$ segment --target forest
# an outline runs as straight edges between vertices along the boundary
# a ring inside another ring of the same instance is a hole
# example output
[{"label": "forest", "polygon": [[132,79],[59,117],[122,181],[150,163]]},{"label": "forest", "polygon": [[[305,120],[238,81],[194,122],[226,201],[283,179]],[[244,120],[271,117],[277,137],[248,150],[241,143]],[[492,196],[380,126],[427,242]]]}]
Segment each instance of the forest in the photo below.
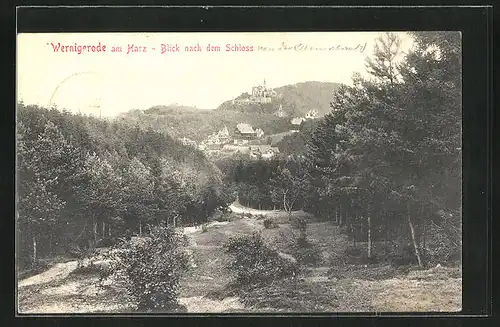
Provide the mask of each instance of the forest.
[{"label": "forest", "polygon": [[46,109],[20,103],[17,108],[17,194],[18,198],[17,229],[17,248],[20,268],[36,263],[37,258],[93,246],[100,242],[127,235],[141,234],[146,225],[163,221],[171,225],[189,225],[204,222],[216,208],[227,203],[221,184],[220,171],[197,150],[186,146],[166,135],[156,131],[131,126],[118,121],[109,121],[52,109]]}]

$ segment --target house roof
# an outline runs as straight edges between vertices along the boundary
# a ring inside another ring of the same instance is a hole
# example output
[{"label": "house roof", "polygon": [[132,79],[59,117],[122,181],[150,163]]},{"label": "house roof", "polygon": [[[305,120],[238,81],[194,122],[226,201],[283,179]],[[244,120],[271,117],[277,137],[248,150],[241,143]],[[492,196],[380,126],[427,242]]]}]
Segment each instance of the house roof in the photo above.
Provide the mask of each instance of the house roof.
[{"label": "house roof", "polygon": [[240,133],[255,133],[255,132],[252,126],[248,124],[244,123],[241,123],[237,125],[237,128]]}]

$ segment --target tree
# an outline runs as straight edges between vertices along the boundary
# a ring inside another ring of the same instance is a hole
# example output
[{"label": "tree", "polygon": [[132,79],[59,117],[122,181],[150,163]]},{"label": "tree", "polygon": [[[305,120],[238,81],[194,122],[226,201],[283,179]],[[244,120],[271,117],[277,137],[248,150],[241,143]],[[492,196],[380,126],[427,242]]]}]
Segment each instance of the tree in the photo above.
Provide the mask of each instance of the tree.
[{"label": "tree", "polygon": [[[115,170],[107,160],[95,154],[88,154],[85,164],[85,170],[88,180],[88,187],[83,190],[80,195],[82,204],[89,215],[93,238],[94,244],[98,239],[98,234],[97,229],[100,222],[104,226],[109,218],[119,215],[124,209],[125,200],[124,187],[124,183],[121,176],[116,173]],[[103,238],[105,233],[103,227]]]},{"label": "tree", "polygon": [[26,135],[31,132],[21,121],[18,125],[18,136],[17,140],[18,152],[18,175],[17,204],[18,208],[17,219],[18,228],[20,232],[19,237],[26,239],[26,236],[30,237],[32,242],[32,249],[31,262],[33,267],[37,262],[37,240],[41,237],[51,233],[65,204],[52,190],[58,186],[58,176],[50,169],[54,167],[60,153],[64,140],[56,127],[50,122],[46,124],[44,131],[32,144],[26,143]]},{"label": "tree", "polygon": [[155,217],[155,210],[158,208],[153,205],[154,193],[154,183],[151,174],[150,169],[143,164],[136,156],[130,161],[128,166],[123,173],[123,179],[124,183],[123,187],[124,201],[125,204],[123,208],[122,215],[130,225],[137,228],[140,235],[142,235],[142,227]]},{"label": "tree", "polygon": [[305,171],[300,163],[293,161],[284,162],[284,165],[278,168],[277,172],[270,182],[271,188],[271,196],[274,201],[281,201],[283,208],[288,214],[290,220],[292,212],[297,206],[297,204],[303,204],[300,200],[305,193],[304,191],[306,187],[304,177]]},{"label": "tree", "polygon": [[[378,39],[373,58],[367,61],[367,69],[372,75],[368,78],[362,78],[358,75],[353,75],[353,86],[342,86],[333,97],[332,110],[318,126],[310,143],[307,157],[310,183],[318,186],[319,200],[328,198],[346,208],[350,216],[348,220],[365,217],[358,222],[368,231],[369,251],[373,231],[383,229],[388,231],[396,226],[407,226],[408,236],[419,265],[424,264],[421,252],[421,234],[427,221],[439,210],[456,213],[460,205],[460,151],[460,58],[459,35],[452,33],[414,33],[415,46],[404,58],[399,48],[400,43],[394,34],[387,34]],[[361,201],[366,204],[361,206],[355,204]],[[457,214],[450,215],[459,219]]]}]

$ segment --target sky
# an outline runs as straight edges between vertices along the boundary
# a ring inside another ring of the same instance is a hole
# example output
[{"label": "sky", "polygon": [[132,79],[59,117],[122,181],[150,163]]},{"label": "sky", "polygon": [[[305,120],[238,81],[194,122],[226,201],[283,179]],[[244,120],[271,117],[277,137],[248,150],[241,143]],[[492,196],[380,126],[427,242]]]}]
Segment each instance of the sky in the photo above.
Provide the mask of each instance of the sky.
[{"label": "sky", "polygon": [[[180,104],[203,109],[212,109],[244,92],[251,92],[252,86],[262,84],[265,78],[268,87],[276,87],[308,81],[336,82],[350,84],[354,72],[365,73],[365,57],[372,55],[375,39],[382,33],[374,32],[329,32],[275,33],[262,32],[254,33],[58,33],[18,34],[17,63],[17,101],[22,100],[25,104],[52,105],[72,111],[105,116],[113,116],[132,109],[146,109],[156,105]],[[53,48],[58,46],[106,45],[106,52],[62,52]],[[411,38],[405,33],[398,33],[402,41],[402,49],[407,50],[411,45]],[[226,44],[233,46],[253,47],[253,51],[226,51]],[[179,52],[162,51],[162,45],[179,45]],[[185,51],[185,46],[196,46],[198,43],[203,51]],[[220,46],[220,52],[206,50],[207,45]],[[112,52],[112,47],[122,47],[123,52]],[[130,46],[141,51],[127,53]],[[284,46],[290,50],[278,50]]]}]

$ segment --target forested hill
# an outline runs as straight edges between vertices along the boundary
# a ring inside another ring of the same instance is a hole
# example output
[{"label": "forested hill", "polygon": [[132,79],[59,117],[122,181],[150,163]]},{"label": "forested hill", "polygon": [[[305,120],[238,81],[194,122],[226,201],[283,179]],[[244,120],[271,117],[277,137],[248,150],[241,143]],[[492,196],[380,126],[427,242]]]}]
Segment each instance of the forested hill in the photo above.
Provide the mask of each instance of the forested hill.
[{"label": "forested hill", "polygon": [[[289,116],[302,116],[311,110],[316,110],[321,117],[331,111],[330,104],[334,94],[342,84],[327,82],[308,81],[280,87],[274,89],[278,96],[269,104],[253,104],[243,105],[233,104],[231,99],[221,104],[217,109],[219,110],[249,112],[258,112],[272,114],[279,109],[280,104],[283,109]],[[235,99],[240,99],[250,96],[246,91]]]},{"label": "forested hill", "polygon": [[[308,111],[315,109],[320,117],[331,111],[330,103],[340,84],[321,82],[305,82],[292,85],[287,85],[275,89],[279,97],[269,104],[249,104],[243,105],[233,104],[230,98],[216,109],[206,110],[187,106],[175,105],[155,106],[145,110],[133,110],[119,115],[117,119],[132,126],[141,126],[141,128],[151,128],[157,131],[165,132],[175,138],[187,137],[199,142],[214,132],[219,130],[226,126],[232,131],[238,123],[247,123],[257,128],[261,128],[266,135],[286,132],[294,127],[290,124],[290,117],[304,116]],[[281,105],[287,117],[277,117],[275,113]],[[244,93],[238,98],[245,97]]]},{"label": "forested hill", "polygon": [[[164,133],[127,124],[115,120],[111,121],[20,104],[17,109],[18,125],[17,137],[18,155],[18,182],[19,230],[22,251],[35,248],[40,252],[49,251],[55,244],[66,245],[76,242],[86,243],[110,236],[119,236],[127,229],[137,232],[148,223],[155,224],[176,217],[178,223],[194,223],[193,219],[205,219],[215,208],[224,203],[224,190],[220,188],[220,171],[197,149],[185,146]],[[31,246],[36,241],[38,246]]]},{"label": "forested hill", "polygon": [[121,121],[131,126],[139,126],[167,133],[175,138],[187,137],[199,142],[214,132],[219,130],[227,126],[231,131],[235,128],[237,124],[244,122],[256,127],[261,128],[267,135],[287,131],[292,127],[288,118],[280,118],[270,114],[232,111],[210,110],[197,109],[190,107],[166,106],[156,106],[146,110],[133,110],[119,116],[117,120]]}]

